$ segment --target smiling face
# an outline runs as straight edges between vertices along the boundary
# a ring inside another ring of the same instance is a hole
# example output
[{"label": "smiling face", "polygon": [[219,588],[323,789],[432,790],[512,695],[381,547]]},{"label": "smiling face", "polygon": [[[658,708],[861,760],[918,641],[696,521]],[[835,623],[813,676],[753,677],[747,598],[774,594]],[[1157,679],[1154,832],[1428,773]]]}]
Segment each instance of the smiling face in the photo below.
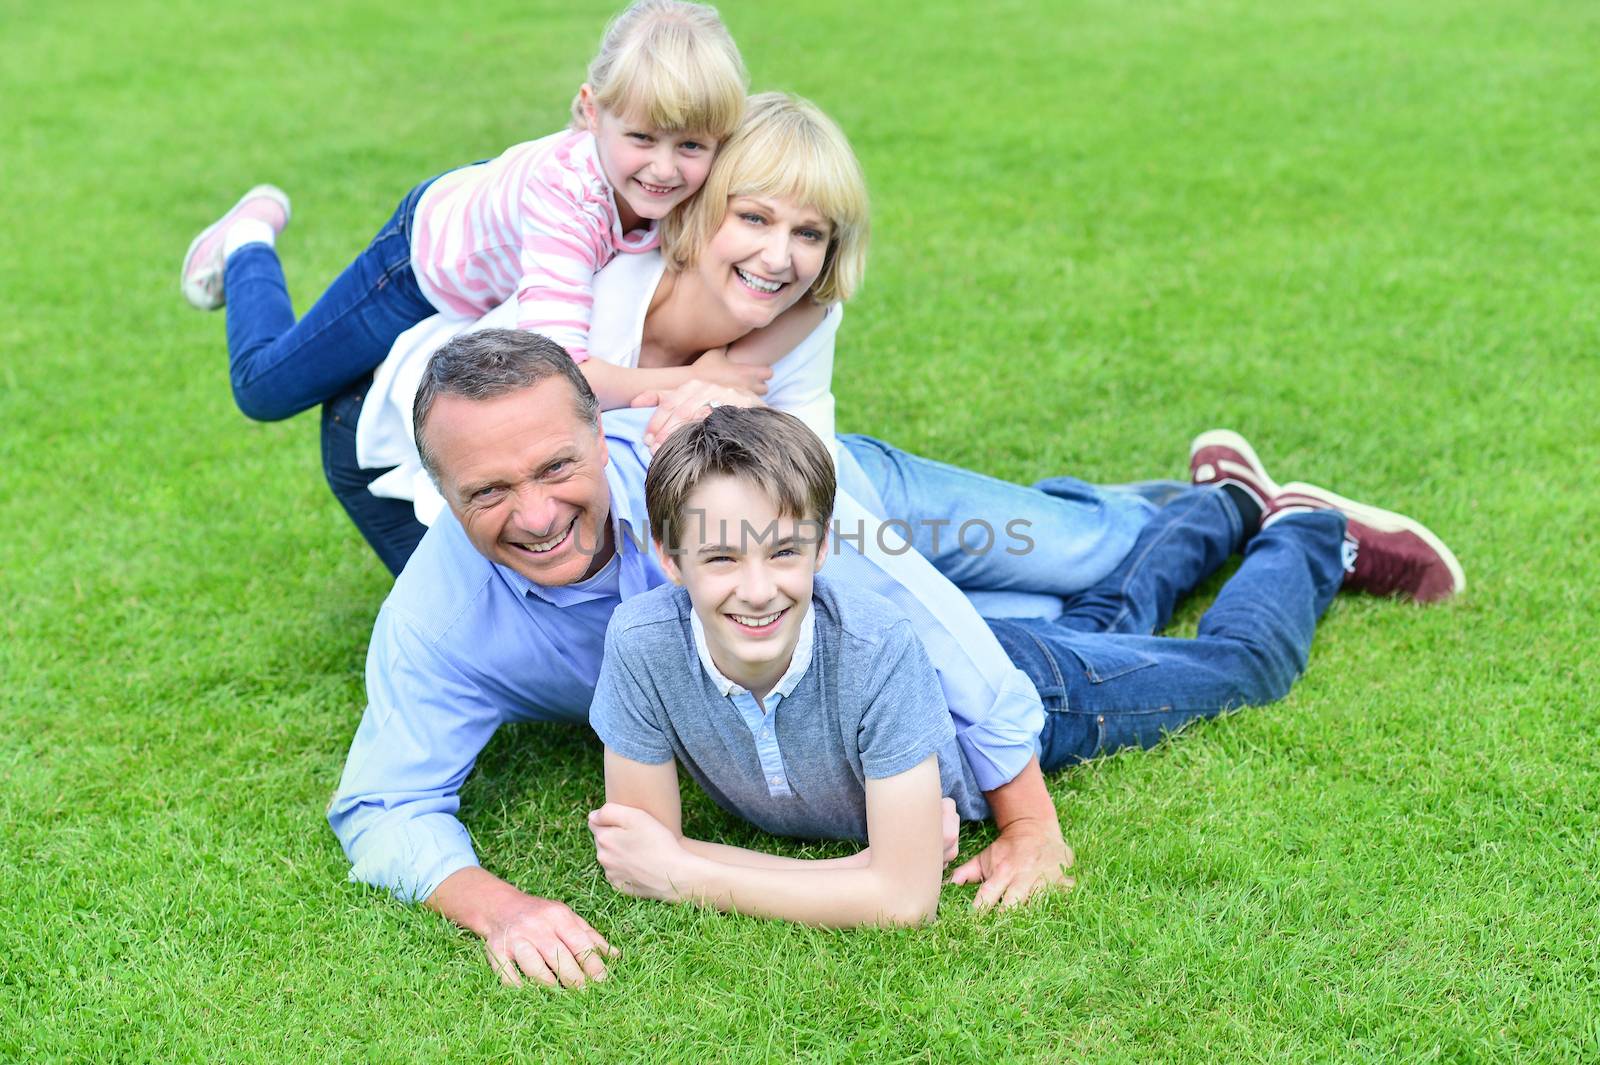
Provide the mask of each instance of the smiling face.
[{"label": "smiling face", "polygon": [[624,230],[640,227],[645,220],[659,220],[696,193],[705,182],[717,148],[714,139],[694,133],[664,131],[628,116],[616,114],[589,101],[585,102],[585,112],[594,135],[602,171],[612,187]]},{"label": "smiling face", "polygon": [[753,330],[766,326],[810,289],[824,266],[831,232],[828,220],[818,210],[780,197],[745,195],[730,197],[723,222],[693,267],[708,291],[717,295],[737,321]]},{"label": "smiling face", "polygon": [[800,624],[811,601],[815,575],[825,559],[817,521],[782,515],[763,489],[743,478],[723,475],[708,478],[691,493],[684,514],[682,539],[675,555],[661,550],[662,561],[672,579],[684,585],[703,627],[713,661],[726,677],[764,697],[789,666],[798,639]]},{"label": "smiling face", "polygon": [[551,378],[492,399],[476,400],[447,393],[436,400],[426,422],[427,442],[445,499],[480,553],[544,587],[571,584],[595,573],[609,559],[613,548],[609,523],[610,492],[604,474],[608,454],[603,433],[578,413],[573,386],[565,379]]}]

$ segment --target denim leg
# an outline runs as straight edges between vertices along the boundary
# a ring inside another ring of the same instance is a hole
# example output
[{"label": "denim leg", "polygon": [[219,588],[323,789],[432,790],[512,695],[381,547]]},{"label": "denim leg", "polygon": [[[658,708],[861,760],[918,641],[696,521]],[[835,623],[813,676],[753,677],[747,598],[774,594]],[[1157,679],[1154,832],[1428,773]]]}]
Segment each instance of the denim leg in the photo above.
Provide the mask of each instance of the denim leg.
[{"label": "denim leg", "polygon": [[356,460],[356,425],[372,379],[369,374],[344,393],[325,403],[322,409],[321,439],[324,474],[331,489],[353,522],[390,572],[397,576],[427,530],[416,518],[412,503],[375,496],[367,489],[371,482],[389,471],[363,469]]},{"label": "denim leg", "polygon": [[1119,566],[1098,583],[1069,598],[1057,623],[1081,631],[1154,635],[1167,625],[1179,600],[1214,573],[1241,546],[1242,526],[1238,511],[1220,488],[1191,487],[1176,495],[1155,513]]},{"label": "denim leg", "polygon": [[237,250],[224,264],[224,284],[231,381],[237,405],[248,417],[266,421],[284,419],[335,396],[372,370],[386,357],[397,335],[436,311],[421,291],[411,267],[411,226],[417,201],[432,179],[412,189],[366,249],[340,274],[303,318],[296,322],[278,256],[269,244],[249,244]]},{"label": "denim leg", "polygon": [[1057,622],[1026,620],[989,623],[1017,666],[1059,696],[1046,699],[1046,721],[1041,738],[1041,763],[1047,770],[1130,746],[1150,747],[1189,722],[1243,706],[1270,703],[1283,697],[1306,665],[1316,624],[1344,580],[1341,552],[1345,521],[1336,511],[1322,511],[1285,517],[1251,539],[1242,564],[1201,620],[1196,639],[1078,631]]},{"label": "denim leg", "polygon": [[[1122,560],[1152,513],[1152,505],[1134,494],[1105,492],[1079,481],[1065,488],[1066,479],[1056,479],[1050,492],[1014,484],[913,455],[867,436],[841,435],[839,443],[877,494],[878,513],[954,584],[966,591],[1007,591],[1066,596],[1098,582]],[[851,490],[850,478],[841,462],[841,489]]]}]

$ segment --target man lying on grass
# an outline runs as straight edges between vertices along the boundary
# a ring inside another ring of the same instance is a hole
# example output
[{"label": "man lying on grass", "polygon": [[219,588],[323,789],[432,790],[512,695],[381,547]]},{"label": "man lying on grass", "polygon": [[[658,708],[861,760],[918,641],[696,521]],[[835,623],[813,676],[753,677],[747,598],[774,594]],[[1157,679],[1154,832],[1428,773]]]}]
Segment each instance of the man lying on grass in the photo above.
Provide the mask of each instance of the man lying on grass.
[{"label": "man lying on grass", "polygon": [[[917,923],[934,917],[945,850],[941,799],[972,820],[990,813],[953,729],[937,677],[910,622],[872,591],[822,577],[836,482],[826,448],[800,421],[771,409],[720,408],[671,436],[651,463],[645,484],[648,517],[662,566],[674,582],[622,603],[611,620],[589,722],[605,743],[606,804],[588,819],[608,882],[626,894],[831,926]],[[1453,555],[1417,522],[1300,483],[1277,487],[1242,437],[1220,430],[1197,439],[1191,455],[1192,488],[1162,507],[1119,570],[1072,601],[1059,620],[989,622],[1015,660],[1033,676],[1050,711],[1036,743],[1046,769],[1127,745],[1149,745],[1190,719],[1281,697],[1304,667],[1314,625],[1341,585],[1426,600],[1448,597],[1465,583]],[[678,764],[722,807],[777,835],[865,840],[867,848],[847,858],[805,861],[690,839],[681,830]],[[1247,557],[1190,640],[1155,637],[1178,600],[1241,548]],[[953,879],[978,879],[969,861]]]}]

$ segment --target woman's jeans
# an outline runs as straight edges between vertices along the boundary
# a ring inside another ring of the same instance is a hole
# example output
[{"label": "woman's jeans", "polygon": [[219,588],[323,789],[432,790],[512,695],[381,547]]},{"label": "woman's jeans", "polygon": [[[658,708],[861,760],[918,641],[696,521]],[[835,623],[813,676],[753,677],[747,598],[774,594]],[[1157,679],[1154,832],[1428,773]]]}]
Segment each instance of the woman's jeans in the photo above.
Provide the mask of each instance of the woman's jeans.
[{"label": "woman's jeans", "polygon": [[278,256],[270,244],[246,244],[227,258],[224,274],[230,376],[236,404],[249,418],[266,421],[284,419],[349,391],[381,363],[400,333],[436,312],[422,293],[411,265],[411,233],[417,203],[432,178],[407,193],[390,219],[361,254],[342,272],[305,316],[296,322]]},{"label": "woman's jeans", "polygon": [[[1202,487],[1187,490],[1156,512],[1130,552],[1107,578],[1068,600],[1064,614],[1052,621],[991,619],[990,627],[1016,665],[1031,676],[1047,708],[1039,761],[1046,770],[1131,746],[1150,747],[1191,720],[1283,698],[1306,665],[1316,624],[1342,583],[1345,518],[1335,510],[1287,515],[1245,542],[1237,509],[1220,489]],[[1201,620],[1194,640],[1154,636],[1169,623],[1176,604],[1242,547],[1245,558]]]}]

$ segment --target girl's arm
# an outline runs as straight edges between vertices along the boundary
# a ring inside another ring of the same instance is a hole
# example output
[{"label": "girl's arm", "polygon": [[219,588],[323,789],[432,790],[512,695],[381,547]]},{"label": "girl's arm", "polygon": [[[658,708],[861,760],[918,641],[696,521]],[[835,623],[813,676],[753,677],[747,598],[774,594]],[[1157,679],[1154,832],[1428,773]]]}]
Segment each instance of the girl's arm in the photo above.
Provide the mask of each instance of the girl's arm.
[{"label": "girl's arm", "polygon": [[916,767],[892,777],[866,782],[869,847],[865,864],[858,857],[818,861],[787,859],[682,838],[675,767],[643,766],[606,751],[607,805],[589,816],[599,859],[612,885],[627,894],[670,901],[697,901],[729,911],[832,927],[921,923],[932,918],[937,908],[943,852],[942,809],[937,759],[931,755]]}]

